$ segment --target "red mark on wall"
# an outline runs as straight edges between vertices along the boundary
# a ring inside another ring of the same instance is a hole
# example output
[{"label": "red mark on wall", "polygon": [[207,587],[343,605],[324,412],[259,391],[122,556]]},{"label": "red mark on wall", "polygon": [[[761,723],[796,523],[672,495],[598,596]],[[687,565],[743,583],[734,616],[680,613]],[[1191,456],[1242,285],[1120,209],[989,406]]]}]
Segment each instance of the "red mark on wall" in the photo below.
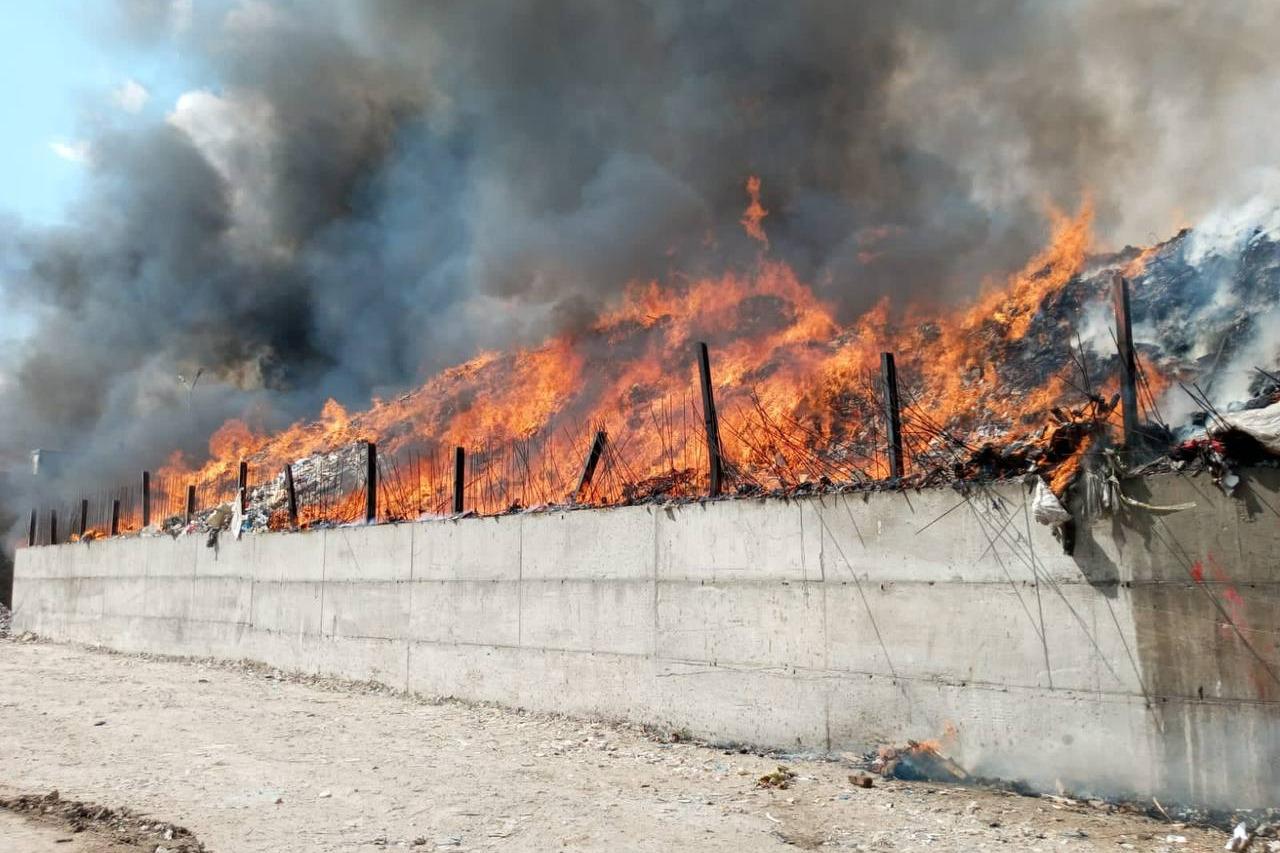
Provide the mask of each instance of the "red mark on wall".
[{"label": "red mark on wall", "polygon": [[[1247,616],[1246,602],[1236,586],[1232,584],[1229,575],[1210,551],[1206,556],[1211,579],[1222,586],[1221,605],[1224,617],[1218,624],[1218,632],[1222,640],[1231,642],[1244,651],[1248,636],[1254,634]],[[1249,669],[1249,677],[1259,697],[1265,699],[1270,697],[1273,679],[1268,668],[1255,658],[1253,652],[1248,652],[1252,662]],[[1191,565],[1191,576],[1198,585],[1204,582],[1204,564],[1199,560]]]}]

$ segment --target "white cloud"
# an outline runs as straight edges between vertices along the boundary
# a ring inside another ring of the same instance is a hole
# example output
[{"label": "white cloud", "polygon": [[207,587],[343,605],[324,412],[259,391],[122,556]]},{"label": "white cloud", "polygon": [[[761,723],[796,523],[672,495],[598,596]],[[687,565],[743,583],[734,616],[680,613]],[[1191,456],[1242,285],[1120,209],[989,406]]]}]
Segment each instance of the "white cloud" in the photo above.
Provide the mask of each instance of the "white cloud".
[{"label": "white cloud", "polygon": [[150,93],[144,86],[132,79],[128,79],[112,93],[112,98],[116,105],[127,112],[135,114],[140,112],[150,98]]},{"label": "white cloud", "polygon": [[83,165],[88,163],[90,158],[90,146],[87,140],[55,140],[49,143],[51,150],[58,156],[70,162]]}]

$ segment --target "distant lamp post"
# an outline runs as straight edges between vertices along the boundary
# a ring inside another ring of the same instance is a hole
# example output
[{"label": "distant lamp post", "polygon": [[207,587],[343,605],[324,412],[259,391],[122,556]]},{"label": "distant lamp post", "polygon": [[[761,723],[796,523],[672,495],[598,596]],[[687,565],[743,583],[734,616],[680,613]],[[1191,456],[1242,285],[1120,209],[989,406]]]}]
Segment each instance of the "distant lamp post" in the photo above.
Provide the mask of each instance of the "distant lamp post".
[{"label": "distant lamp post", "polygon": [[177,377],[180,384],[187,390],[188,400],[188,405],[189,409],[193,407],[193,395],[196,386],[203,373],[203,368],[199,368],[189,384],[184,375],[180,374]]}]

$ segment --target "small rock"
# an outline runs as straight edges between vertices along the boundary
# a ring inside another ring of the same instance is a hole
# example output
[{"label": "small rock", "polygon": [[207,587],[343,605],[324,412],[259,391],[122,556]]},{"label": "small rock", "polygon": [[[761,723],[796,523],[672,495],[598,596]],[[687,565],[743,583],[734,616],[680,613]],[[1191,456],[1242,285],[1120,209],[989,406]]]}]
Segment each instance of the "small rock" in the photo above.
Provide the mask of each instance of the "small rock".
[{"label": "small rock", "polygon": [[328,790],[320,791],[317,797],[320,799],[326,799],[332,797],[332,792]]}]

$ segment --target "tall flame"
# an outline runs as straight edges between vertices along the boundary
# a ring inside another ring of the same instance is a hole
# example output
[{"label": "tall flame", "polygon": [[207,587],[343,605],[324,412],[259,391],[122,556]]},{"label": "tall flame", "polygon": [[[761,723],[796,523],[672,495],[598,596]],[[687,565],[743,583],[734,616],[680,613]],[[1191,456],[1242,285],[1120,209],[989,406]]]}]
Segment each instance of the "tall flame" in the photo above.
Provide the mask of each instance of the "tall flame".
[{"label": "tall flame", "polygon": [[763,227],[763,220],[769,213],[760,202],[761,182],[759,176],[750,176],[747,181],[746,187],[750,202],[740,221],[744,229],[749,236],[768,247],[768,239]]},{"label": "tall flame", "polygon": [[[1052,370],[1028,386],[1005,381],[1010,351],[1054,345],[1050,339],[1027,341],[1042,305],[1081,270],[1090,244],[1091,208],[1086,204],[1074,217],[1054,212],[1051,243],[1021,270],[959,313],[914,307],[895,323],[886,299],[846,327],[787,264],[762,257],[749,274],[726,273],[679,284],[636,283],[584,333],[554,338],[538,347],[507,353],[487,352],[429,378],[419,389],[353,414],[331,400],[316,422],[300,422],[274,435],[256,433],[242,421],[229,421],[210,441],[210,460],[193,470],[174,457],[161,476],[207,486],[230,478],[243,457],[271,477],[289,462],[360,440],[375,441],[384,457],[416,449],[435,454],[460,445],[489,460],[506,459],[487,473],[491,484],[521,482],[517,500],[508,488],[502,499],[524,504],[564,499],[596,428],[608,431],[611,453],[607,462],[622,483],[664,478],[670,494],[697,489],[705,461],[694,355],[696,341],[710,342],[725,454],[736,477],[768,487],[817,480],[884,476],[875,375],[881,350],[895,350],[907,408],[908,448],[918,459],[948,452],[947,436],[967,436],[978,427],[1007,434],[1040,426],[1044,412],[1070,398],[1069,358],[1061,352]],[[747,182],[751,201],[742,223],[753,236],[764,240],[758,178]],[[595,495],[605,503],[636,495],[616,485]]]}]

